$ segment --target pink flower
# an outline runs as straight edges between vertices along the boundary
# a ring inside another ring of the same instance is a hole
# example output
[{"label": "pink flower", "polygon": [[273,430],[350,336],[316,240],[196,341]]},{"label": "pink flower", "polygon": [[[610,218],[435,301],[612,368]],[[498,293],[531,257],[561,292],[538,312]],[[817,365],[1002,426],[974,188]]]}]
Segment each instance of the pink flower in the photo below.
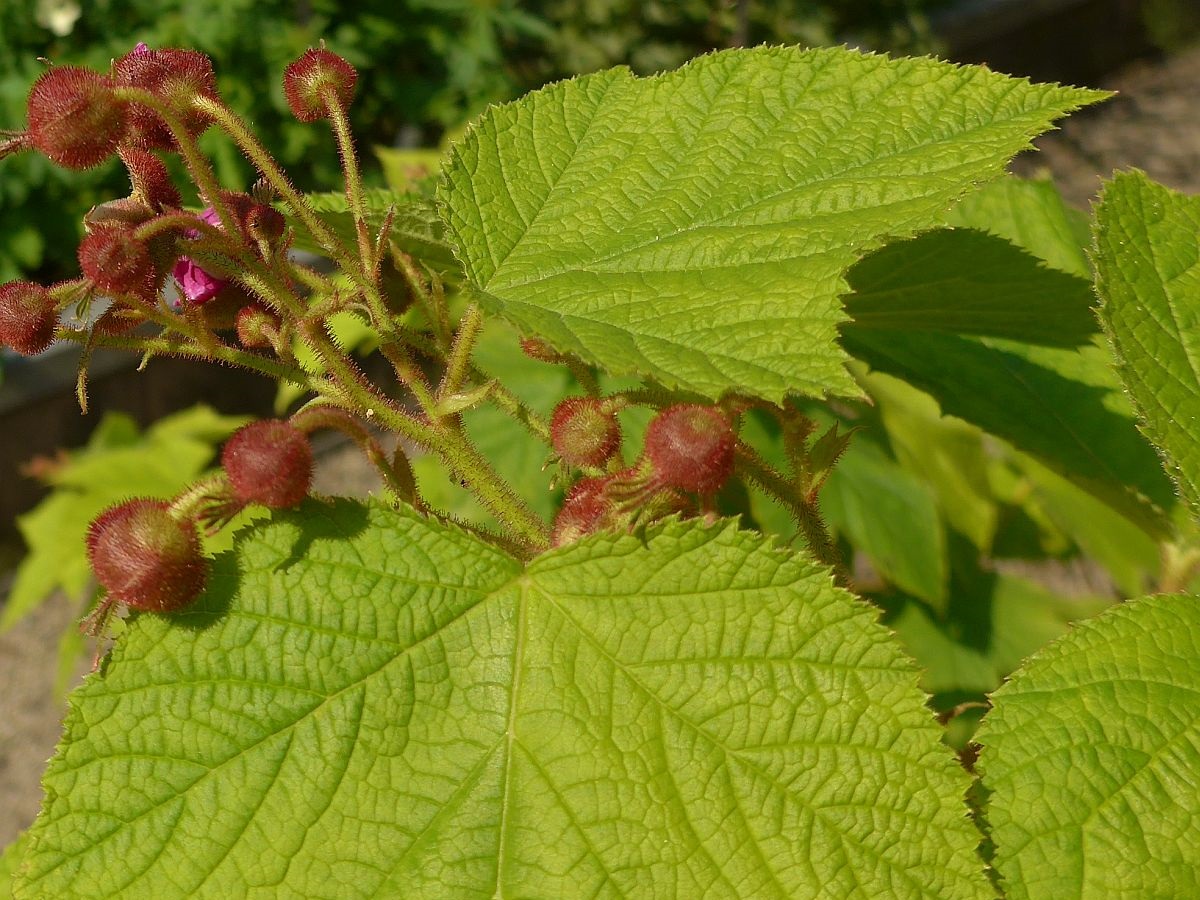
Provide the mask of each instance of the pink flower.
[{"label": "pink flower", "polygon": [[[225,279],[214,276],[205,270],[191,258],[186,256],[180,258],[174,267],[172,274],[185,298],[194,305],[201,305],[213,299],[229,282]],[[220,227],[220,218],[212,207],[208,207],[200,214],[200,218],[207,223]],[[193,239],[199,237],[198,231],[190,231],[186,235]]]}]

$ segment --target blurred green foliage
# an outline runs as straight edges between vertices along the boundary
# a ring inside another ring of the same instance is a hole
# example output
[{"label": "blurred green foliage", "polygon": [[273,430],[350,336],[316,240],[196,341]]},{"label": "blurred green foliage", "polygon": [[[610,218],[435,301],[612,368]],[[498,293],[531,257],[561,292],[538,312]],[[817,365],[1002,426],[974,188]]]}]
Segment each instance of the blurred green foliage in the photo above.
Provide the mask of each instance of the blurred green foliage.
[{"label": "blurred green foliage", "polygon": [[[221,93],[232,107],[248,117],[303,190],[330,189],[337,185],[337,158],[332,142],[322,128],[300,125],[288,115],[280,83],[282,67],[320,39],[359,68],[360,83],[352,120],[363,145],[398,146],[429,145],[492,102],[508,99],[554,79],[624,63],[640,74],[671,68],[708,49],[763,42],[817,44],[847,40],[860,45],[900,50],[929,49],[919,12],[946,0],[647,0],[365,0],[346,4],[329,0],[231,0],[218,4],[181,0],[8,0],[0,4],[0,128],[21,128],[28,88],[44,67],[38,58],[103,67],[142,40],[152,47],[192,46],[214,57]],[[0,281],[29,276],[46,282],[76,274],[74,255],[82,214],[97,202],[125,194],[127,187],[118,164],[83,173],[61,171],[31,153],[4,161],[0,176]],[[211,133],[204,140],[223,180],[232,186],[248,187],[251,170],[228,142]]]}]

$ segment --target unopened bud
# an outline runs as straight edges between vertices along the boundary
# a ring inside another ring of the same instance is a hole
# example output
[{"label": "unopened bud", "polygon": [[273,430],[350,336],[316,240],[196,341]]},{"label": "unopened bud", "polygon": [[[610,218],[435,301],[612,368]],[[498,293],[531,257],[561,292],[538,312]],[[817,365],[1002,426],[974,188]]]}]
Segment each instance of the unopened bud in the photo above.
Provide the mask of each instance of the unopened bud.
[{"label": "unopened bud", "polygon": [[342,110],[348,109],[353,99],[358,72],[343,58],[323,48],[308,50],[285,69],[283,84],[286,100],[295,117],[302,122],[313,122],[329,116],[326,104],[327,97]]},{"label": "unopened bud", "polygon": [[78,248],[78,257],[83,274],[102,292],[115,295],[127,294],[144,296],[154,290],[155,272],[151,253],[146,244],[136,238],[128,229],[111,226],[98,228],[83,239]]},{"label": "unopened bud", "polygon": [[58,164],[70,169],[88,169],[110,157],[127,132],[130,107],[113,93],[111,79],[91,70],[74,66],[56,66],[43,74],[33,85],[28,100],[28,138],[31,145]]},{"label": "unopened bud", "polygon": [[[171,107],[179,117],[184,128],[194,138],[203,132],[210,123],[210,116],[196,108],[195,101],[201,98],[217,100],[216,80],[211,59],[201,52],[189,49],[168,48],[152,50],[140,44],[134,50],[117,60],[114,65],[114,77],[116,85],[142,89],[154,94]],[[176,141],[166,124],[153,109],[140,104],[134,104],[131,109],[128,144],[145,149],[177,149]]]},{"label": "unopened bud", "polygon": [[32,356],[44,351],[52,341],[57,318],[56,305],[49,291],[40,284],[18,281],[0,285],[0,346],[7,346],[24,355]]},{"label": "unopened bud", "polygon": [[297,505],[307,494],[311,483],[313,463],[312,450],[307,437],[290,423],[279,420],[263,420],[246,425],[232,436],[222,451],[222,463],[235,494],[243,503],[257,503],[273,508],[282,508]]}]

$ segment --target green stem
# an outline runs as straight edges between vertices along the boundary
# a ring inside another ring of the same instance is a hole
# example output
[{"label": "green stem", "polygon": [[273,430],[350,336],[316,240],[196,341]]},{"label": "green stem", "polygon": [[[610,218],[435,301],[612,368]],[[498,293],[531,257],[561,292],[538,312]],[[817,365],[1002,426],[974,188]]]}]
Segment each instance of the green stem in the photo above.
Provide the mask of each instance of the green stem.
[{"label": "green stem", "polygon": [[459,391],[469,374],[471,365],[471,355],[484,322],[483,312],[477,304],[470,303],[462,316],[446,365],[445,372],[437,392],[437,400],[443,400]]},{"label": "green stem", "polygon": [[138,335],[112,335],[59,327],[55,339],[86,345],[92,334],[95,346],[112,349],[205,360],[215,360],[262,374],[275,379],[287,381],[322,395],[327,387],[317,378],[296,367],[289,366],[269,358],[220,344],[209,352],[176,336],[149,337]]},{"label": "green stem", "polygon": [[210,98],[200,97],[195,101],[197,108],[209,116],[226,132],[283,199],[318,242],[365,291],[370,292],[371,285],[350,251],[319,217],[303,195],[292,185],[290,180],[242,119],[225,105]]},{"label": "green stem", "polygon": [[750,446],[739,440],[736,446],[736,464],[738,472],[758,485],[790,510],[794,515],[812,554],[819,562],[832,568],[836,581],[843,586],[849,586],[849,580],[836,545],[829,533],[822,518],[815,498],[811,501],[797,495],[796,487],[786,478],[763,460]]},{"label": "green stem", "polygon": [[322,91],[322,97],[335,137],[343,164],[345,188],[348,205],[354,221],[361,265],[364,276],[368,278],[375,269],[372,248],[366,220],[364,191],[359,169],[356,151],[346,111],[339,102],[331,86]]},{"label": "green stem", "polygon": [[180,153],[201,195],[216,212],[227,231],[233,229],[237,222],[221,195],[221,186],[210,163],[200,150],[197,143],[171,105],[149,91],[132,87],[118,87],[115,91],[117,97],[150,107],[165,123],[175,139]]}]

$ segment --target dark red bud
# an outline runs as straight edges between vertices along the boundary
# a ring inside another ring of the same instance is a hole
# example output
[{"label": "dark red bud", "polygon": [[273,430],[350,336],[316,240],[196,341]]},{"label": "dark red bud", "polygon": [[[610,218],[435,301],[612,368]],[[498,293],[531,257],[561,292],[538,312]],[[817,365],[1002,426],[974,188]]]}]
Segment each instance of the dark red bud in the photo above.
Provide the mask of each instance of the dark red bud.
[{"label": "dark red bud", "polygon": [[735,438],[730,422],[721,411],[714,407],[691,404],[681,404],[661,410],[648,426],[645,441],[645,455],[651,463],[655,479],[660,485],[703,494],[717,491],[732,474]]},{"label": "dark red bud", "polygon": [[266,241],[269,245],[273,245],[283,238],[286,226],[286,221],[283,215],[271,205],[257,202],[247,210],[243,221],[246,232],[254,239]]},{"label": "dark red bud", "polygon": [[107,160],[127,133],[130,106],[115,96],[110,79],[94,71],[74,66],[56,66],[44,73],[33,85],[28,100],[28,139],[32,146],[58,164],[71,169],[87,169]]},{"label": "dark red bud", "polygon": [[326,97],[343,110],[347,110],[353,99],[357,73],[353,66],[340,56],[322,48],[308,50],[285,69],[283,83],[286,100],[295,117],[303,122],[313,122],[327,117]]},{"label": "dark red bud", "polygon": [[305,497],[311,484],[313,461],[311,446],[306,436],[288,422],[277,420],[263,420],[246,425],[233,435],[222,450],[222,462],[237,498],[245,503],[259,503],[272,508],[282,508],[296,505]]},{"label": "dark red bud", "polygon": [[[169,48],[153,50],[140,47],[117,60],[114,65],[114,80],[117,85],[142,89],[154,94],[172,107],[181,120],[184,128],[193,138],[202,133],[210,123],[210,117],[194,106],[198,98],[217,99],[216,80],[211,59],[197,50]],[[135,103],[131,108],[128,145],[145,149],[176,149],[176,141],[163,120],[149,107]]]},{"label": "dark red bud", "polygon": [[84,276],[91,280],[101,292],[118,295],[125,294],[144,295],[154,290],[155,269],[150,250],[146,244],[136,238],[131,231],[120,227],[101,227],[86,236],[78,247],[78,257]]},{"label": "dark red bud", "polygon": [[7,346],[24,355],[32,356],[44,351],[52,341],[57,318],[56,304],[48,290],[40,284],[18,281],[0,285],[0,346]]},{"label": "dark red bud", "polygon": [[166,612],[176,610],[192,602],[203,590],[207,574],[207,564],[202,554],[196,529],[192,523],[180,521],[173,516],[168,502],[151,499],[134,499],[109,508],[91,523],[87,538],[87,551],[97,581],[115,599],[139,610],[154,612]]},{"label": "dark red bud", "polygon": [[172,181],[166,166],[157,156],[145,150],[130,147],[120,150],[120,155],[128,170],[132,187],[132,198],[142,201],[152,212],[159,213],[169,209],[176,210],[182,208],[182,197]]},{"label": "dark red bud", "polygon": [[571,466],[598,467],[607,463],[617,451],[621,442],[621,430],[615,415],[606,402],[593,398],[574,397],[563,400],[556,407],[551,418],[551,437],[554,448],[561,458]]},{"label": "dark red bud", "polygon": [[554,521],[552,536],[553,546],[560,546],[573,542],[600,529],[615,505],[605,494],[606,488],[612,480],[612,476],[583,478],[570,488]]}]

